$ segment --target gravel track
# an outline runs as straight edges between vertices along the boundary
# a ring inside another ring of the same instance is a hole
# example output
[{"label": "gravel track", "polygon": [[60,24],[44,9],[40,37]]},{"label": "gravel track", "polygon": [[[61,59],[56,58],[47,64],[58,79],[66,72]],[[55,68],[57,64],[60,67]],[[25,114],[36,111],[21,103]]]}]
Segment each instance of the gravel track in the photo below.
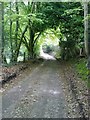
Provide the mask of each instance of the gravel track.
[{"label": "gravel track", "polygon": [[67,103],[66,103],[64,94],[62,90],[62,84],[59,79],[58,67],[59,67],[56,61],[46,61],[39,67],[34,70],[31,74],[31,75],[26,77],[26,79],[21,82],[16,86],[8,91],[2,96],[3,104],[3,117],[9,118],[20,117],[25,117],[34,118],[32,117],[41,118],[66,118],[67,116]]},{"label": "gravel track", "polygon": [[[63,65],[60,65],[60,63],[54,60],[53,61],[49,60],[47,61],[46,59],[46,61],[36,68],[30,73],[30,75],[25,76],[25,78],[18,82],[18,84],[8,90],[3,93],[2,100],[2,117],[5,118],[78,118],[82,117],[79,113],[77,109],[74,111],[73,107],[69,107],[72,103],[73,101],[74,106],[78,104],[78,102],[71,98],[69,98],[71,94],[71,91],[68,91],[68,84],[66,83],[65,76],[63,72]],[[69,102],[68,101],[67,96],[71,101],[71,103]]]}]

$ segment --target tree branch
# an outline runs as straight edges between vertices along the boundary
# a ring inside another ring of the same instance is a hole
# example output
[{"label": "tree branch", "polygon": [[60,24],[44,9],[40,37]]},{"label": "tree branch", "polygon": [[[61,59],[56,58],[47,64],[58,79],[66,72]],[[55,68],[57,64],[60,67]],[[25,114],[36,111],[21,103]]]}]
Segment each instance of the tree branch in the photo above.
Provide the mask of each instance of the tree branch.
[{"label": "tree branch", "polygon": [[27,41],[25,35],[24,38],[23,42],[29,51],[28,41],[27,43]]},{"label": "tree branch", "polygon": [[24,35],[27,30],[28,26],[27,24],[23,32],[22,33],[20,41],[18,47],[17,47],[15,52],[18,57],[20,47],[23,40]]},{"label": "tree branch", "polygon": [[34,45],[41,34],[41,31],[37,36],[35,40],[34,41]]}]

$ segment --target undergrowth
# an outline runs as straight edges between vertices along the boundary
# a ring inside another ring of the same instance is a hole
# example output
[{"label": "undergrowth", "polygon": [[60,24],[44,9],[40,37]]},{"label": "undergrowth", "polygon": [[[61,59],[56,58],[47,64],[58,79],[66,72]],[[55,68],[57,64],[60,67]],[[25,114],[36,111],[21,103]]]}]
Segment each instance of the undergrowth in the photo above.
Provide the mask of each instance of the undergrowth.
[{"label": "undergrowth", "polygon": [[75,62],[75,64],[76,70],[79,75],[79,76],[82,80],[87,81],[88,79],[87,78],[88,74],[87,65],[86,67],[87,61],[87,59],[83,58],[80,59]]},{"label": "undergrowth", "polygon": [[69,62],[73,64],[73,68],[74,67],[79,78],[81,78],[81,80],[85,81],[88,87],[89,85],[90,87],[89,83],[90,84],[88,80],[88,70],[86,64],[87,66],[87,59],[85,58],[78,58],[76,59],[71,59]]}]

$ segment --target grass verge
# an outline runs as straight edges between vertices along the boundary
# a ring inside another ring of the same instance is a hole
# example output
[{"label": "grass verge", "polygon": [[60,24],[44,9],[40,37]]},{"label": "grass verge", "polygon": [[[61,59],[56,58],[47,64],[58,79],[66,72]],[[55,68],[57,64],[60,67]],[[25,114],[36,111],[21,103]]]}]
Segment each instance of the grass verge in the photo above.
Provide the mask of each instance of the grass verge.
[{"label": "grass verge", "polygon": [[85,58],[80,58],[82,59],[78,59],[75,63],[76,70],[79,76],[82,80],[87,81],[88,80],[87,75],[88,77],[88,70],[86,65],[87,63],[87,59]]},{"label": "grass verge", "polygon": [[89,86],[90,88],[90,83],[88,78],[88,74],[89,72],[86,65],[87,65],[87,59],[85,58],[80,58],[76,59],[72,59],[68,62],[71,64],[72,64],[75,69],[76,72],[79,78],[87,84],[87,86]]}]

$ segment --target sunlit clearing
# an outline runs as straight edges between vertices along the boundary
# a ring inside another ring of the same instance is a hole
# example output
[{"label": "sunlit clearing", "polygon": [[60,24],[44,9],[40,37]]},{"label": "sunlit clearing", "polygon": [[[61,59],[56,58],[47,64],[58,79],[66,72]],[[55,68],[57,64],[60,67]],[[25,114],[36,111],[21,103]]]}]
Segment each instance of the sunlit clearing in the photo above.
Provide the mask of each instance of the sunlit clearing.
[{"label": "sunlit clearing", "polygon": [[46,32],[42,34],[39,40],[40,46],[40,58],[42,58],[48,60],[57,60],[55,58],[58,56],[60,51],[59,46],[59,41],[58,37],[54,34],[52,30],[47,30]]}]

